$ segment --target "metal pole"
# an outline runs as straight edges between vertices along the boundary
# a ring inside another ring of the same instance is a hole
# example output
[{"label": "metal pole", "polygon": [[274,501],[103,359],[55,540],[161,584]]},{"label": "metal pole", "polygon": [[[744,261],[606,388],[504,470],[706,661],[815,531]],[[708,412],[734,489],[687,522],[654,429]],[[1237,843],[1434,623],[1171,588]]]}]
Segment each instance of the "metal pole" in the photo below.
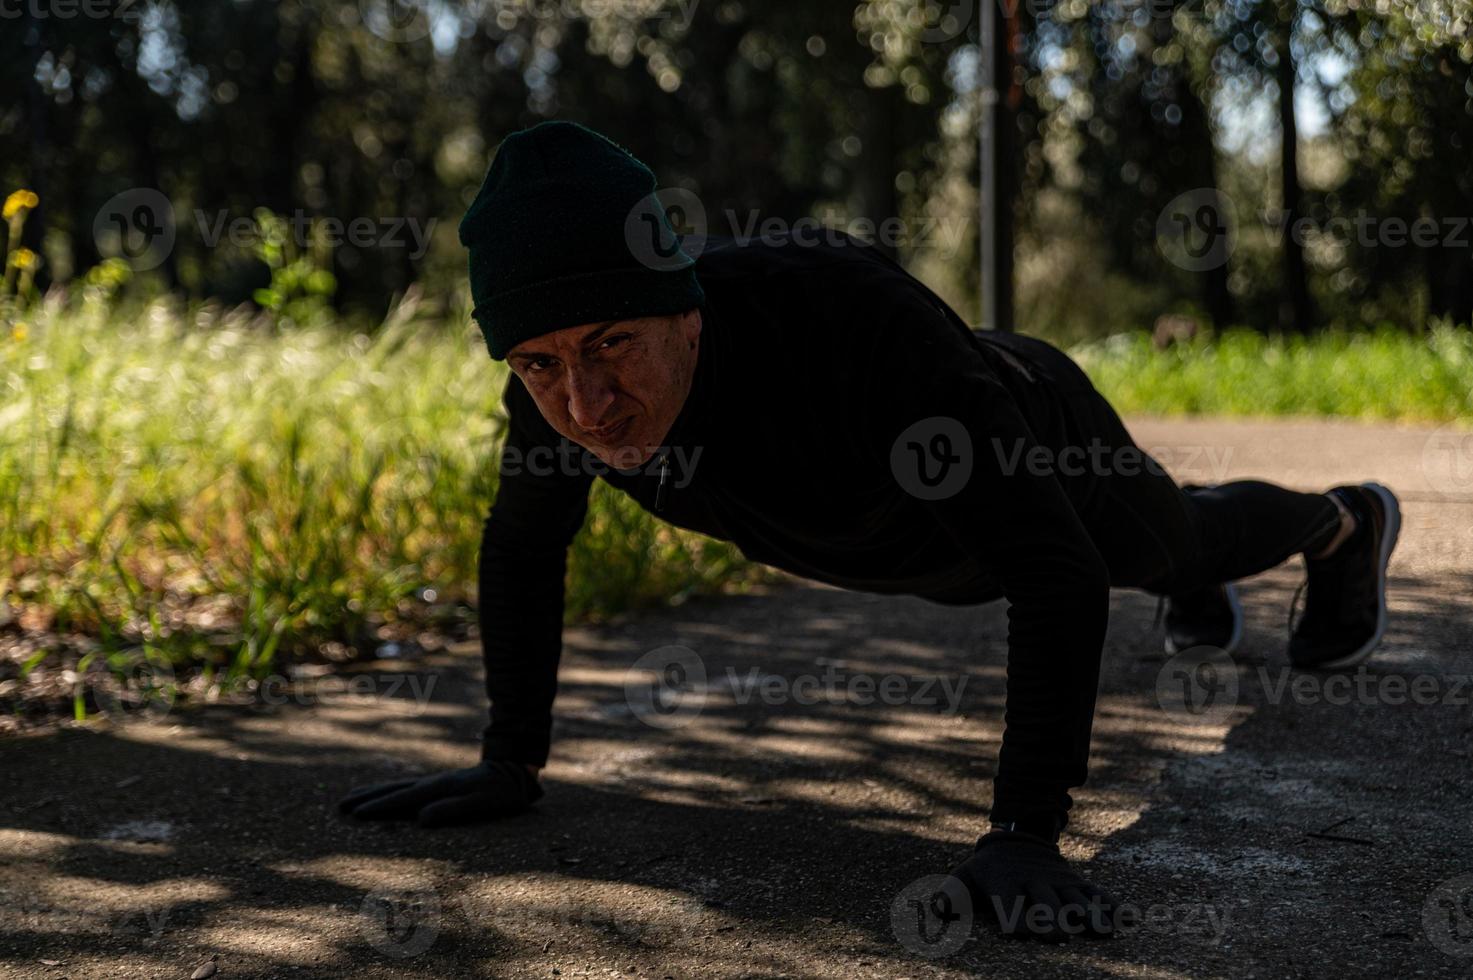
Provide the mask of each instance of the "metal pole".
[{"label": "metal pole", "polygon": [[996,160],[996,134],[998,97],[996,73],[996,0],[982,0],[979,49],[980,70],[979,89],[979,139],[980,185],[979,201],[981,328],[985,330],[998,329],[998,284],[996,278],[997,222],[998,214]]}]

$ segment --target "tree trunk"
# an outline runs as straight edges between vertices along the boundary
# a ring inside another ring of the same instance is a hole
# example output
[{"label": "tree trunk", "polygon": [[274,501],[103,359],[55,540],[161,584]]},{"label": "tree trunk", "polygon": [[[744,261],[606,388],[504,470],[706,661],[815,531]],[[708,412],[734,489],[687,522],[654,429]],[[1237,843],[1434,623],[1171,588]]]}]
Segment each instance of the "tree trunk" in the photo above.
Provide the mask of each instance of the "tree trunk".
[{"label": "tree trunk", "polygon": [[[45,50],[41,37],[42,23],[33,8],[27,14],[25,41],[30,66],[26,86],[27,127],[29,131],[30,171],[27,187],[38,194],[39,203],[23,231],[22,244],[41,255],[47,210],[51,206],[48,176],[53,169],[48,143],[48,103],[37,79],[40,59]],[[51,271],[43,266],[37,278],[37,286],[44,289],[51,277]]]},{"label": "tree trunk", "polygon": [[1277,49],[1278,59],[1279,113],[1281,128],[1281,196],[1283,210],[1283,292],[1279,305],[1279,325],[1281,329],[1308,333],[1314,329],[1314,314],[1308,288],[1306,267],[1301,243],[1296,239],[1294,225],[1303,216],[1302,195],[1297,164],[1297,126],[1294,113],[1294,94],[1297,75],[1292,57],[1291,40],[1295,21],[1293,0],[1283,9]]},{"label": "tree trunk", "polygon": [[[984,176],[981,222],[991,223],[992,249],[989,255],[984,241],[980,250],[983,266],[980,271],[983,294],[983,322],[994,330],[1014,331],[1014,256],[1016,213],[1020,190],[1020,170],[1015,157],[1018,145],[1016,121],[1022,94],[1014,79],[1014,51],[1018,33],[1016,5],[1000,3],[989,40],[983,27],[983,44],[990,42],[990,51],[982,53],[993,60],[992,84],[996,95],[990,106],[984,101],[981,109],[984,134],[979,150],[990,158],[978,161]],[[993,183],[993,212],[987,213],[986,173],[990,165]],[[988,324],[988,289],[992,291],[992,322]]]},{"label": "tree trunk", "polygon": [[893,85],[869,91],[866,118],[862,133],[862,155],[857,184],[861,215],[873,224],[874,243],[877,249],[892,258],[899,258],[897,246],[904,236],[896,237],[893,225],[900,212],[899,198],[896,186],[898,130],[902,122],[901,89]]},{"label": "tree trunk", "polygon": [[1428,294],[1428,317],[1450,319],[1455,326],[1473,326],[1473,275],[1468,274],[1473,265],[1473,250],[1465,245],[1461,247],[1446,246],[1424,249],[1424,268]]},{"label": "tree trunk", "polygon": [[[1182,113],[1179,129],[1182,150],[1185,156],[1186,190],[1197,188],[1219,188],[1214,139],[1208,109],[1194,88],[1190,70],[1182,63],[1177,65],[1176,100]],[[1225,262],[1202,271],[1200,278],[1201,300],[1217,330],[1221,331],[1230,325],[1233,317],[1233,303],[1228,284],[1229,265]],[[1161,47],[1176,41],[1173,19],[1163,18],[1167,36],[1161,39]],[[1222,200],[1219,195],[1218,206],[1220,210]]]}]

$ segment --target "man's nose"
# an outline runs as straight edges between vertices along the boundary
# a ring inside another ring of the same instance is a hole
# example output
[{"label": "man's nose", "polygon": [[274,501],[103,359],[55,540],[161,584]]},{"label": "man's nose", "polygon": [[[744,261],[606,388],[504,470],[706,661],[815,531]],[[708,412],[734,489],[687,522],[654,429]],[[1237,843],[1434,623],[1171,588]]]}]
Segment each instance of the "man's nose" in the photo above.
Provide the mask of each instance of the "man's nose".
[{"label": "man's nose", "polygon": [[596,428],[610,421],[605,416],[614,399],[613,388],[600,371],[581,370],[570,372],[568,383],[568,410],[573,422],[581,428]]}]

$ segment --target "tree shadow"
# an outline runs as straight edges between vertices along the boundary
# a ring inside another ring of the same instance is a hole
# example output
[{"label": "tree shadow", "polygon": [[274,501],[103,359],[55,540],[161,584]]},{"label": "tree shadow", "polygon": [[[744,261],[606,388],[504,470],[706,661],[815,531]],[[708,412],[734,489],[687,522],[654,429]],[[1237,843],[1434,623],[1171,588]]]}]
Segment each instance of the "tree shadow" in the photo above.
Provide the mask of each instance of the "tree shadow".
[{"label": "tree shadow", "polygon": [[[1245,585],[1251,628],[1237,661],[1238,707],[1217,722],[1161,707],[1155,692],[1165,664],[1147,595],[1115,593],[1090,773],[1064,846],[1096,879],[1155,918],[1118,940],[1047,948],[1006,941],[981,928],[952,956],[892,923],[892,905],[915,879],[950,870],[984,829],[1001,720],[1006,621],[1002,605],[960,608],[798,584],[755,596],[714,599],[567,634],[547,797],[531,812],[491,826],[427,831],[342,819],[332,805],[349,785],[473,761],[483,702],[473,646],[414,665],[361,665],[362,685],[275,704],[213,705],[99,731],[71,730],[1,743],[0,886],[10,911],[0,923],[0,962],[159,965],[219,950],[235,975],[271,975],[291,965],[352,970],[353,975],[435,975],[474,968],[520,972],[574,963],[755,976],[874,973],[1048,975],[1079,970],[1227,976],[1332,965],[1453,970],[1458,964],[1423,933],[1421,909],[1438,883],[1468,869],[1467,707],[1300,703],[1275,687],[1293,571],[1286,568]],[[1467,578],[1431,580],[1396,578],[1397,612],[1374,675],[1468,675]],[[647,652],[675,645],[696,653],[706,677],[669,703],[642,700],[629,668]]]}]

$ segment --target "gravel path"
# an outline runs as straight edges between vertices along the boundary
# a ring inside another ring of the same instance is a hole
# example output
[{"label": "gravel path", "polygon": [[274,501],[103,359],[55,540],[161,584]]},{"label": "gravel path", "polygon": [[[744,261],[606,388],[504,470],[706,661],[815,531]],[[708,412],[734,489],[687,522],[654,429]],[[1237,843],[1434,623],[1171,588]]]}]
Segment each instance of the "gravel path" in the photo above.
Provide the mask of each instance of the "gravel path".
[{"label": "gravel path", "polygon": [[[1126,937],[1046,949],[1003,940],[980,928],[919,934],[906,888],[957,863],[982,829],[1000,722],[1005,620],[1002,606],[956,609],[801,584],[568,632],[548,795],[532,812],[493,827],[431,831],[345,822],[331,807],[345,787],[422,769],[470,763],[482,715],[475,644],[418,663],[378,662],[337,677],[304,677],[259,705],[219,704],[0,743],[0,977],[186,977],[214,954],[220,977],[640,976],[645,977],[1300,977],[1473,975],[1473,629],[1473,449],[1447,432],[1348,424],[1134,420],[1132,431],[1184,479],[1259,476],[1314,490],[1347,479],[1379,478],[1402,494],[1405,524],[1393,570],[1393,622],[1382,652],[1342,683],[1288,673],[1283,651],[1297,563],[1243,584],[1250,624],[1242,651],[1215,688],[1195,687],[1162,653],[1149,596],[1115,592],[1089,785],[1080,793],[1064,850],[1141,913]],[[625,690],[631,664],[668,646],[688,649],[686,696],[661,711]]]}]

